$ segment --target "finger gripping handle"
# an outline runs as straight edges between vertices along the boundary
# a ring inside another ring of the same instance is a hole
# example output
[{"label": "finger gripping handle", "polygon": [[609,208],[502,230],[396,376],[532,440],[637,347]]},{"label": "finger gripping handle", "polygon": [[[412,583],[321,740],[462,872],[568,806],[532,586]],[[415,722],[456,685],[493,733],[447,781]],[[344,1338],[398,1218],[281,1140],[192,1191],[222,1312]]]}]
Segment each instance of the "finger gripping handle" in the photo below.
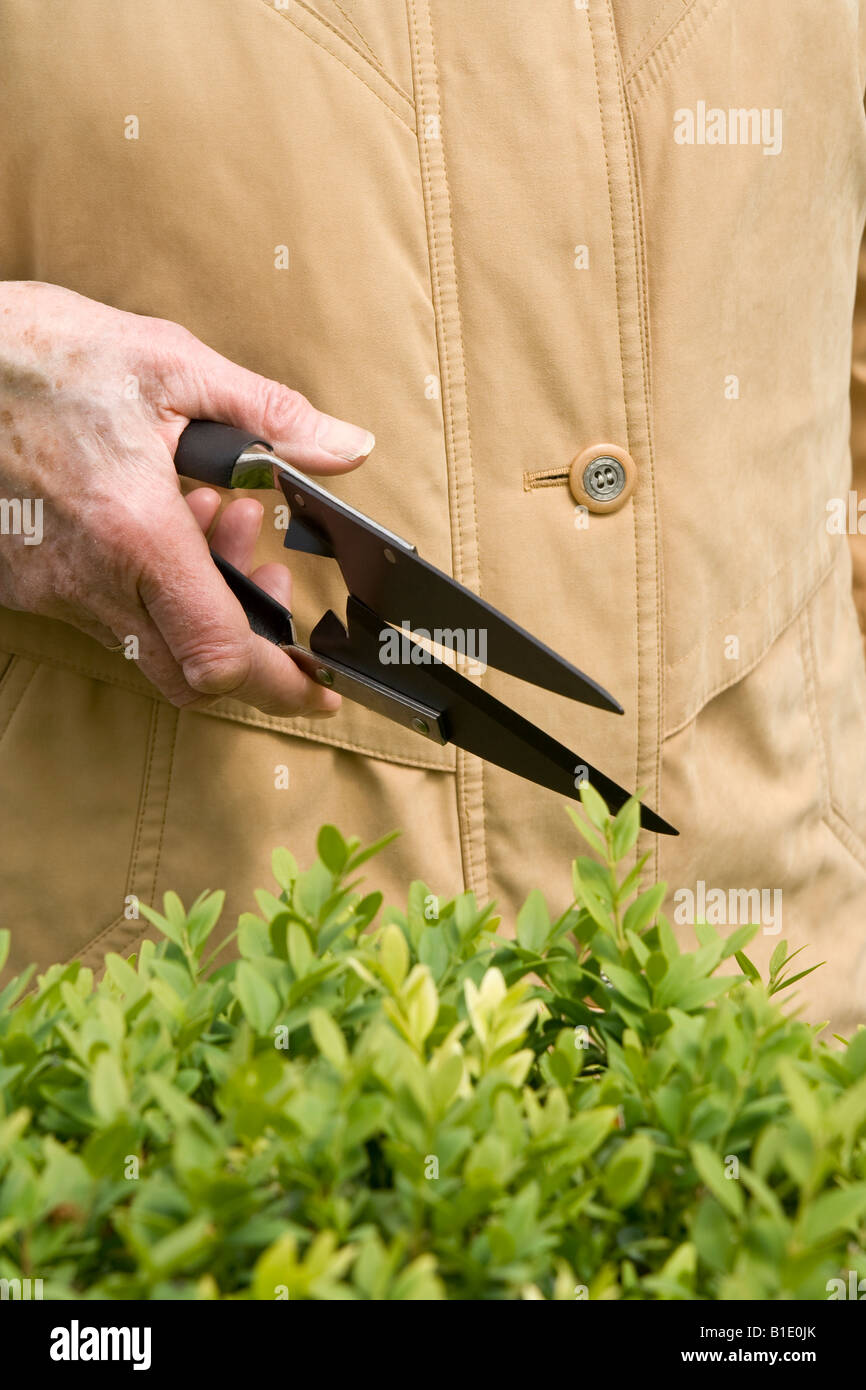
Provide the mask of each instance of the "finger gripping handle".
[{"label": "finger gripping handle", "polygon": [[212,557],[219,571],[246,613],[251,629],[257,634],[278,645],[293,645],[295,641],[292,613],[221,556],[211,550]]},{"label": "finger gripping handle", "polygon": [[214,486],[228,488],[232,486],[232,475],[235,463],[244,450],[255,444],[269,445],[257,435],[240,429],[210,421],[191,421],[181,435],[175,454],[175,466],[178,474]]}]

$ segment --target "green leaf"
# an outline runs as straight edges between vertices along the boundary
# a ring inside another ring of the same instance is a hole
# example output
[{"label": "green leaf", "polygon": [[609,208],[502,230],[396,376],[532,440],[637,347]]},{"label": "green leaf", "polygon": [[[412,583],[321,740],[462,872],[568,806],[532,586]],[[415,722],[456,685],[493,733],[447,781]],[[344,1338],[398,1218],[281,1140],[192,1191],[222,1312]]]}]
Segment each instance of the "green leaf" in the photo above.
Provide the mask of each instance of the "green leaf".
[{"label": "green leaf", "polygon": [[677,1007],[686,1012],[698,1009],[727,993],[736,981],[736,977],[729,977],[720,979],[716,978],[694,980],[684,985],[675,1002]]},{"label": "green leaf", "polygon": [[582,871],[580,861],[574,861],[573,874],[576,898],[586,909],[597,925],[612,934],[614,930],[613,917],[609,906],[595,884],[591,882],[585,866]]},{"label": "green leaf", "polygon": [[724,1163],[714,1150],[704,1143],[692,1143],[690,1147],[690,1153],[695,1167],[703,1183],[729,1214],[737,1218],[742,1216],[744,1209],[744,1201],[742,1191],[735,1178],[728,1178]]},{"label": "green leaf", "polygon": [[273,943],[270,928],[262,919],[251,913],[242,913],[238,919],[237,936],[238,951],[242,957],[249,959],[271,955]]},{"label": "green leaf", "polygon": [[849,1041],[845,1058],[847,1069],[853,1077],[858,1078],[866,1076],[866,1027],[860,1026]]},{"label": "green leaf", "polygon": [[234,990],[246,1018],[255,1032],[260,1035],[267,1033],[272,1029],[280,1010],[280,999],[273,985],[249,962],[241,960],[237,967],[234,984]]},{"label": "green leaf", "polygon": [[604,1169],[603,1189],[608,1201],[618,1209],[623,1209],[635,1203],[646,1187],[653,1167],[654,1151],[652,1142],[646,1135],[638,1134],[625,1141]]},{"label": "green leaf", "polygon": [[577,1115],[569,1124],[567,1134],[569,1156],[575,1162],[581,1162],[590,1157],[609,1134],[617,1122],[618,1112],[614,1107],[601,1107]]},{"label": "green leaf", "polygon": [[731,1224],[722,1207],[708,1195],[699,1203],[695,1220],[692,1230],[692,1238],[700,1260],[716,1272],[724,1272],[729,1268],[735,1247],[734,1241],[731,1231]]},{"label": "green leaf", "polygon": [[217,1233],[213,1224],[205,1215],[197,1215],[153,1245],[148,1252],[147,1261],[153,1273],[163,1277],[180,1271],[198,1267],[214,1245]]},{"label": "green leaf", "polygon": [[587,844],[603,858],[606,858],[607,848],[603,838],[590,824],[584,816],[580,815],[572,806],[566,806],[567,813],[578,831]]},{"label": "green leaf", "polygon": [[744,946],[748,944],[755,936],[759,928],[752,925],[745,925],[728,934],[723,940],[722,960],[724,960],[736,955],[739,964],[739,954]]},{"label": "green leaf", "polygon": [[754,983],[761,983],[761,975],[757,968],[745,954],[741,951],[737,950],[734,954],[738,964],[746,977]]},{"label": "green leaf", "polygon": [[302,978],[307,974],[315,958],[306,929],[299,922],[289,921],[287,929],[287,945],[289,961],[297,977]]},{"label": "green leaf", "polygon": [[612,853],[615,860],[619,861],[632,849],[637,840],[640,829],[640,802],[636,796],[632,796],[626,801],[617,814],[613,822],[612,835]]},{"label": "green leaf", "polygon": [[818,1095],[791,1059],[783,1056],[778,1062],[778,1073],[792,1110],[810,1135],[820,1136],[822,1128],[822,1111]]},{"label": "green leaf", "polygon": [[293,888],[293,903],[299,915],[315,919],[332,895],[334,886],[334,876],[324,863],[317,860],[309,869],[300,873]]},{"label": "green leaf", "polygon": [[299,873],[297,862],[294,856],[285,848],[275,848],[272,854],[271,865],[274,879],[283,891],[290,891]]},{"label": "green leaf", "polygon": [[550,917],[544,895],[538,890],[532,890],[518,913],[516,921],[516,932],[517,940],[524,949],[540,954],[546,942],[551,929]]},{"label": "green leaf", "polygon": [[823,1193],[807,1207],[798,1225],[801,1239],[809,1245],[818,1244],[839,1232],[846,1231],[857,1234],[866,1215],[866,1183],[861,1182],[847,1188]]},{"label": "green leaf", "polygon": [[822,961],[795,974],[789,977],[783,976],[776,979],[768,989],[768,995],[772,996],[790,987],[809,975],[826,963]]},{"label": "green leaf", "polygon": [[438,994],[431,973],[425,965],[415,965],[404,985],[401,998],[406,1014],[410,1034],[419,1049],[435,1025],[439,1008]]},{"label": "green leaf", "polygon": [[103,1049],[97,1055],[90,1077],[90,1096],[93,1109],[103,1124],[110,1125],[122,1114],[129,1102],[128,1088],[119,1063],[115,1055]]},{"label": "green leaf", "polygon": [[187,935],[193,951],[198,951],[205,943],[219,919],[225,903],[225,892],[220,891],[203,895],[191,908],[186,924]]},{"label": "green leaf", "polygon": [[144,991],[144,987],[138,975],[127,960],[116,954],[109,952],[105,958],[106,975],[116,986],[121,993],[128,996],[133,1000],[140,998]]},{"label": "green leaf", "polygon": [[438,984],[440,980],[447,970],[450,962],[450,953],[446,932],[440,927],[431,926],[422,930],[418,944],[418,960],[429,967],[434,980]]},{"label": "green leaf", "polygon": [[651,953],[640,937],[630,930],[624,933],[629,946],[640,968],[644,969],[648,963]]},{"label": "green leaf", "polygon": [[364,863],[374,856],[379,853],[399,836],[400,830],[395,830],[387,834],[366,848],[352,855],[345,867],[346,873],[353,873]]},{"label": "green leaf", "polygon": [[587,815],[594,826],[600,830],[604,830],[610,822],[610,814],[604,800],[588,781],[584,781],[579,790],[580,798]]},{"label": "green leaf", "polygon": [[658,941],[661,952],[670,964],[679,959],[681,955],[680,949],[675,935],[666,917],[660,913],[658,920],[657,927]]},{"label": "green leaf", "polygon": [[11,1150],[13,1145],[26,1130],[32,1117],[32,1111],[23,1107],[18,1109],[4,1119],[0,1120],[0,1154],[6,1154]]},{"label": "green leaf", "polygon": [[776,976],[786,960],[787,944],[787,940],[781,940],[777,945],[771,956],[769,967],[769,971],[771,979]]},{"label": "green leaf", "polygon": [[392,1301],[441,1301],[447,1296],[441,1279],[437,1275],[435,1258],[430,1252],[418,1256],[395,1280],[389,1296]]},{"label": "green leaf", "polygon": [[320,829],[317,839],[317,852],[319,857],[330,871],[337,876],[341,874],[349,857],[349,848],[339,831],[332,825],[325,825]]},{"label": "green leaf", "polygon": [[[143,902],[139,902],[139,910],[142,915],[165,936],[183,948],[185,944],[185,935],[184,931],[185,915],[181,910],[181,916],[179,921],[175,910],[170,914],[162,915]],[[165,903],[167,907],[171,898],[173,907],[180,902],[176,894],[165,894]]]},{"label": "green leaf", "polygon": [[325,1009],[317,1008],[310,1011],[309,1025],[318,1050],[331,1064],[341,1074],[345,1069],[348,1061],[348,1052],[344,1036],[339,1026]]},{"label": "green leaf", "polygon": [[628,1001],[641,1008],[649,1008],[651,1001],[649,992],[643,979],[622,967],[607,962],[605,966],[605,972],[613,985]]},{"label": "green leaf", "polygon": [[625,913],[624,922],[624,930],[639,933],[654,920],[665,898],[667,889],[666,883],[659,883],[639,895],[630,905]]},{"label": "green leaf", "polygon": [[383,928],[378,944],[380,966],[387,982],[393,991],[398,992],[407,976],[409,968],[409,949],[403,931],[395,924],[389,924]]}]

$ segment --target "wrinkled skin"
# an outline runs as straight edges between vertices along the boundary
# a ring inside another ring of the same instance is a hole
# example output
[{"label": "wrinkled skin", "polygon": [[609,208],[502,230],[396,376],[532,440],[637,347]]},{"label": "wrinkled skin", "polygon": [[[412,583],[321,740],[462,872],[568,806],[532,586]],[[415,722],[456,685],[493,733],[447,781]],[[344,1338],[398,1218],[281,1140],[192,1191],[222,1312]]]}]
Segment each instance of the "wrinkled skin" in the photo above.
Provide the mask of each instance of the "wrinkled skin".
[{"label": "wrinkled skin", "polygon": [[[339,707],[339,696],[318,686],[275,646],[251,633],[244,613],[213,565],[205,536],[219,512],[220,494],[203,486],[184,499],[172,461],[178,439],[190,418],[214,419],[256,432],[273,444],[279,455],[311,474],[346,472],[364,459],[375,441],[367,431],[320,413],[301,394],[229,362],[175,323],[122,312],[54,285],[27,282],[0,283],[0,499],[42,499],[42,543],[27,544],[23,535],[0,534],[0,604],[68,622],[109,648],[136,636],[140,670],[175,706],[197,707],[225,694],[273,714],[330,714]],[[247,574],[264,512],[257,500],[240,498],[226,505],[209,538],[215,549]],[[253,571],[252,578],[287,607],[292,600],[289,569],[272,563]]]}]

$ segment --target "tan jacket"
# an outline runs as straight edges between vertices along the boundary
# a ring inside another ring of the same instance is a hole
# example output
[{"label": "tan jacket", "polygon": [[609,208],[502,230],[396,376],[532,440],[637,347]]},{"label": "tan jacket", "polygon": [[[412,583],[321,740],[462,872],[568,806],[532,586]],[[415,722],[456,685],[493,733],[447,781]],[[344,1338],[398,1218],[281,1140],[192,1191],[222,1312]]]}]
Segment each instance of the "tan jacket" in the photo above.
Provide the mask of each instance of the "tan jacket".
[{"label": "tan jacket", "polygon": [[[709,902],[719,921],[749,920],[762,889],[759,960],[784,937],[827,965],[809,983],[810,1012],[848,1028],[866,1016],[866,673],[854,602],[848,539],[828,528],[828,506],[852,489],[848,407],[856,275],[866,196],[866,2],[859,0],[371,0],[78,0],[74,6],[7,0],[0,10],[0,273],[58,283],[129,310],[176,319],[229,358],[301,389],[322,409],[369,426],[379,441],[370,462],[333,487],[600,680],[627,708],[619,720],[488,672],[486,686],[623,783],[637,786],[683,833],[678,841],[648,842],[681,928]],[[511,914],[531,885],[544,887],[552,906],[567,902],[574,837],[558,797],[348,705],[327,725],[274,719],[226,701],[214,715],[181,713],[156,698],[132,664],[54,622],[0,612],[0,843],[4,845],[3,906],[21,960],[134,948],[142,929],[129,900],[226,885],[232,910],[249,905],[276,842],[310,854],[316,827],[327,818],[365,837],[397,825],[406,833],[370,876],[395,893],[417,876],[443,894],[467,884]],[[585,511],[571,461],[602,444],[622,450],[635,491],[612,511]],[[332,564],[281,551],[282,531],[269,526],[261,556],[290,558],[303,625],[344,593]]]}]

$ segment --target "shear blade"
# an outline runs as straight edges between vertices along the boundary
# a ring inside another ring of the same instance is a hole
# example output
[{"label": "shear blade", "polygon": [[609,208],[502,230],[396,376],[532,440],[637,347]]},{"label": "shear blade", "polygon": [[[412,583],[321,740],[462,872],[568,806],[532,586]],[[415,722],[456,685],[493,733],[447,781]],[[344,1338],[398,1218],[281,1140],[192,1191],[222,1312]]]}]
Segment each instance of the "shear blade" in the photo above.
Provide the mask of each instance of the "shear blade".
[{"label": "shear blade", "polygon": [[278,475],[294,519],[284,541],[289,548],[311,549],[310,535],[316,536],[317,553],[335,556],[350,593],[385,620],[408,631],[428,630],[441,645],[451,648],[470,634],[484,636],[486,664],[551,692],[609,712],[623,713],[621,704],[599,684],[486,601],[418,555],[414,547],[387,532],[278,459]]},{"label": "shear blade", "polygon": [[[452,741],[463,749],[537,784],[575,800],[580,800],[579,786],[585,780],[603,797],[612,813],[618,811],[631,794],[584,759],[484,691],[467,682],[471,690],[450,702],[446,711],[447,731]],[[677,831],[650,808],[641,805],[640,818],[642,826],[653,832],[677,835]]]},{"label": "shear blade", "polygon": [[[382,619],[351,594],[347,603],[347,629],[331,613],[315,629],[309,642],[314,652],[339,659],[351,667],[439,711],[446,740],[479,757],[517,775],[576,801],[581,781],[588,780],[615,813],[629,799],[630,793],[528,720],[446,664],[435,660],[425,648],[405,637],[411,658],[391,667],[381,664]],[[641,825],[655,833],[678,834],[676,830],[649,808],[641,805]]]},{"label": "shear blade", "polygon": [[404,625],[407,619],[416,633],[420,628],[445,637],[444,645],[454,647],[446,638],[454,632],[465,641],[467,633],[484,634],[487,662],[496,669],[557,694],[606,711],[623,714],[622,705],[595,681],[487,602],[412,552],[398,551],[395,560],[377,573],[370,569],[360,584],[368,589],[369,598],[350,582],[350,590],[394,625]]}]

